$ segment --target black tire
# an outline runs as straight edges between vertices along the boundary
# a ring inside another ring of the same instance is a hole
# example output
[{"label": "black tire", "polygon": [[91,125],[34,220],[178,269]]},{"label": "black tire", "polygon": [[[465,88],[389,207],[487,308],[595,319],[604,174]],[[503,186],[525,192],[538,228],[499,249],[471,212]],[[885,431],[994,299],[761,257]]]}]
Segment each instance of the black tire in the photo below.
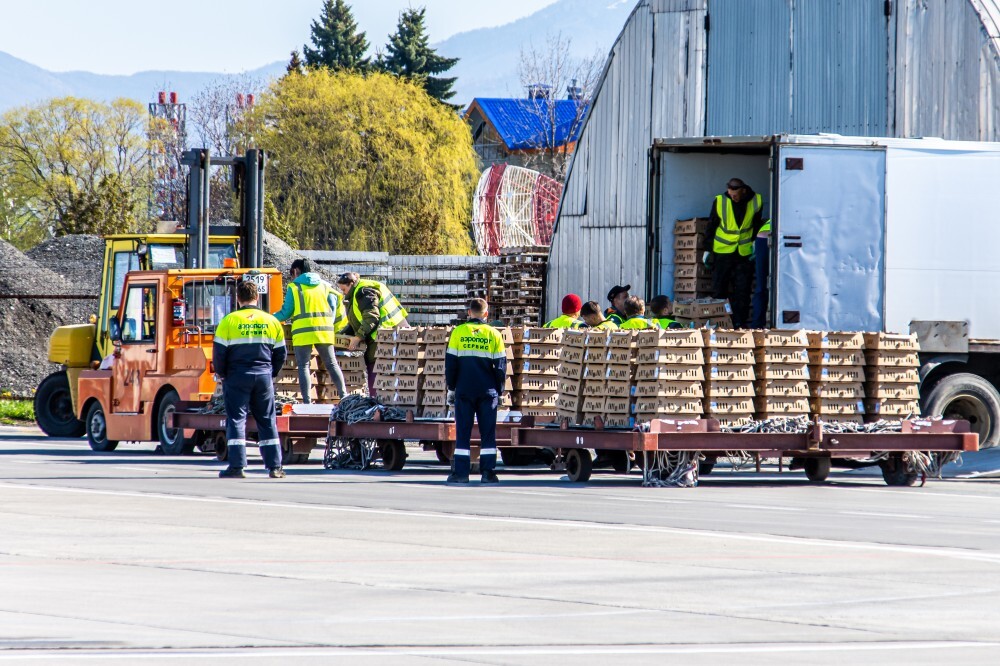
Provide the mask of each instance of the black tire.
[{"label": "black tire", "polygon": [[968,420],[973,431],[979,434],[981,449],[994,447],[1000,444],[1000,393],[991,383],[979,376],[969,373],[958,373],[946,376],[939,381],[925,398],[923,403],[925,415]]},{"label": "black tire", "polygon": [[535,462],[538,456],[538,451],[534,448],[503,447],[499,449],[500,457],[505,467],[514,467],[531,465]]},{"label": "black tire", "polygon": [[589,450],[585,449],[570,449],[565,454],[566,471],[570,481],[583,483],[589,480],[591,476],[593,468],[593,460]]},{"label": "black tire", "polygon": [[228,459],[228,441],[224,430],[215,434],[213,439],[216,459],[221,462],[226,462]]},{"label": "black tire", "polygon": [[439,442],[434,444],[434,448],[437,459],[440,463],[448,465],[452,464],[452,458],[448,456],[447,452],[443,443]]},{"label": "black tire", "polygon": [[109,452],[115,450],[119,443],[117,440],[108,440],[107,421],[105,413],[99,401],[94,401],[88,410],[86,420],[86,429],[88,442],[92,450],[100,452]]},{"label": "black tire", "polygon": [[880,466],[885,483],[889,486],[913,486],[918,478],[918,474],[910,471],[902,458],[902,454],[895,454],[887,460],[881,462]]},{"label": "black tire", "polygon": [[631,469],[632,464],[627,451],[609,451],[605,453],[611,460],[612,466],[615,472],[621,474],[628,474]]},{"label": "black tire", "polygon": [[[282,466],[294,465],[307,463],[312,452],[300,453],[294,452],[294,442],[290,436],[285,435],[280,437],[280,443],[282,458]],[[313,446],[315,446],[315,440],[311,438],[313,442]]]},{"label": "black tire", "polygon": [[73,409],[71,392],[68,377],[65,370],[48,375],[39,385],[34,396],[34,410],[36,422],[40,429],[47,435],[54,437],[74,438],[84,436],[87,432],[87,427],[84,421],[78,419]]},{"label": "black tire", "polygon": [[171,390],[162,397],[159,404],[155,424],[159,443],[165,455],[174,456],[189,455],[193,453],[197,443],[195,438],[185,438],[183,428],[171,428],[166,425],[167,416],[176,411],[176,406],[180,399],[176,391]]},{"label": "black tire", "polygon": [[831,458],[819,457],[817,458],[806,458],[804,462],[804,470],[807,477],[811,482],[818,483],[826,481],[831,470]]},{"label": "black tire", "polygon": [[716,464],[716,459],[707,459],[699,462],[698,465],[698,472],[699,476],[705,476],[710,475],[713,471]]},{"label": "black tire", "polygon": [[397,440],[383,440],[380,444],[380,453],[385,471],[399,471],[403,469],[407,455],[405,449],[405,442]]}]

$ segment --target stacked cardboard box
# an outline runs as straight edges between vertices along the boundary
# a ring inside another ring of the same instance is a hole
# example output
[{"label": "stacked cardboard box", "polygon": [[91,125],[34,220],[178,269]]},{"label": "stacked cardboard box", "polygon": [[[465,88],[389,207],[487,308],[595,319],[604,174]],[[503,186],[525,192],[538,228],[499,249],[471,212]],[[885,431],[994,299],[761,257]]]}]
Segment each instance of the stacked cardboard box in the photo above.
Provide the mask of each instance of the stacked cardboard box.
[{"label": "stacked cardboard box", "polygon": [[756,375],[755,400],[756,418],[761,420],[773,418],[793,418],[809,415],[810,384],[808,348],[809,340],[805,331],[773,329],[753,332],[755,345]]},{"label": "stacked cardboard box", "polygon": [[707,248],[706,233],[709,222],[708,218],[695,218],[684,220],[677,220],[674,227],[674,300],[692,300],[705,296],[710,296],[712,292],[711,273],[701,260],[703,253]]},{"label": "stacked cardboard box", "polygon": [[901,420],[907,417],[920,415],[919,392],[919,343],[916,335],[870,333],[865,335],[866,384],[865,389],[866,420],[874,421],[880,419]]},{"label": "stacked cardboard box", "polygon": [[380,329],[377,334],[378,348],[375,365],[375,388],[379,396],[385,403],[417,414],[422,403],[425,359],[424,329],[419,328]]},{"label": "stacked cardboard box", "polygon": [[583,390],[585,380],[583,376],[584,359],[586,351],[587,330],[564,330],[562,338],[562,346],[559,370],[559,384],[557,402],[557,417],[560,422],[566,419],[570,425],[579,425],[583,423]]},{"label": "stacked cardboard box", "polygon": [[427,418],[450,418],[454,416],[453,408],[447,404],[447,388],[445,376],[445,361],[451,329],[446,327],[436,327],[423,330],[424,353],[423,384],[423,394],[421,403],[420,416]]},{"label": "stacked cardboard box", "polygon": [[522,358],[518,363],[520,367],[520,375],[519,392],[521,413],[543,420],[556,418],[557,398],[559,387],[559,369],[561,354],[563,329],[559,329],[528,327],[523,329],[515,329],[514,340],[520,335],[522,346]]},{"label": "stacked cardboard box", "polygon": [[808,337],[811,386],[811,414],[814,419],[827,422],[862,422],[864,413],[864,385],[865,375],[864,338],[861,332],[809,332]]},{"label": "stacked cardboard box", "polygon": [[610,331],[607,335],[607,345],[604,359],[605,369],[605,396],[602,417],[606,427],[633,427],[634,421],[632,389],[635,383],[635,331],[625,330],[623,331]]},{"label": "stacked cardboard box", "polygon": [[[358,392],[367,394],[367,376],[363,357],[364,345],[359,346],[358,356],[344,356],[349,338],[338,336],[336,342],[337,359],[345,377],[346,388],[348,393]],[[288,353],[282,369],[274,380],[275,396],[284,400],[299,401],[301,397],[294,348],[291,344],[292,337],[290,324],[283,324]],[[318,355],[314,347],[310,361],[311,385],[310,398],[313,403],[327,404],[339,402],[339,397],[329,374],[318,358]]]},{"label": "stacked cardboard box", "polygon": [[754,338],[752,331],[713,329],[701,329],[705,350],[706,377],[705,386],[704,411],[707,417],[719,420],[722,425],[735,427],[752,421],[754,416],[755,376]]},{"label": "stacked cardboard box", "polygon": [[367,373],[364,357],[364,352],[353,352],[349,355],[338,350],[337,355],[338,364],[341,368],[345,381],[345,387],[348,394],[355,393],[368,396]]},{"label": "stacked cardboard box", "polygon": [[661,418],[701,418],[703,411],[704,383],[703,354],[703,338],[700,331],[691,329],[679,330],[645,329],[636,334],[636,380],[631,392],[635,398],[634,411],[636,422],[646,422]]},{"label": "stacked cardboard box", "polygon": [[[606,361],[607,357],[609,331],[603,330],[587,330],[585,336],[585,340],[582,361],[580,370],[582,381],[581,416],[582,424],[592,426],[595,422],[595,417],[603,417],[604,409],[607,393]],[[574,366],[569,366],[563,373],[563,377],[570,377],[576,370]]]},{"label": "stacked cardboard box", "polygon": [[674,305],[674,318],[681,326],[700,328],[704,327],[730,329],[732,328],[731,307],[727,299],[700,298],[695,300],[677,300]]}]

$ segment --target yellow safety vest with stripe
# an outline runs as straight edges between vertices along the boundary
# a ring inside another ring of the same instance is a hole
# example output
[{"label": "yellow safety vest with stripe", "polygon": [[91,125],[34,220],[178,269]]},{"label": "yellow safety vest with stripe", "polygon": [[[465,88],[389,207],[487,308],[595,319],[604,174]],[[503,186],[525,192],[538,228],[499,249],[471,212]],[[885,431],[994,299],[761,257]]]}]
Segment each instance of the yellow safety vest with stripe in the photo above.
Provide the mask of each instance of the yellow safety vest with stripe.
[{"label": "yellow safety vest with stripe", "polygon": [[374,280],[362,279],[357,282],[354,292],[355,296],[352,300],[352,310],[358,322],[362,321],[363,316],[358,303],[357,291],[364,288],[371,288],[379,293],[379,328],[394,328],[403,322],[406,318],[408,313],[391,291],[382,283]]},{"label": "yellow safety vest with stripe", "polygon": [[279,367],[285,356],[285,342],[283,329],[279,321],[271,315],[254,306],[245,306],[231,312],[222,319],[215,330],[213,344],[213,361],[215,372],[224,377],[235,371],[253,374],[278,374],[275,365]]},{"label": "yellow safety vest with stripe", "polygon": [[750,257],[753,251],[752,243],[753,239],[753,219],[757,212],[761,210],[762,202],[761,195],[757,194],[748,202],[742,221],[737,221],[734,213],[732,200],[726,196],[720,194],[715,197],[715,209],[720,221],[713,244],[713,251],[717,254],[729,254],[738,251],[741,256]]},{"label": "yellow safety vest with stripe", "polygon": [[605,320],[591,329],[598,330],[618,330],[619,326],[614,322],[609,319]]},{"label": "yellow safety vest with stripe", "polygon": [[506,358],[505,347],[501,333],[491,326],[479,320],[473,320],[455,327],[450,336],[445,361],[446,385],[459,395],[471,397],[480,397],[488,395],[491,390],[502,394],[506,372]]},{"label": "yellow safety vest with stripe", "polygon": [[620,330],[636,330],[645,329],[653,327],[651,323],[646,319],[640,316],[635,316],[624,321],[619,327]]},{"label": "yellow safety vest with stripe", "polygon": [[651,321],[658,326],[663,329],[668,329],[671,325],[676,323],[674,319],[667,317],[661,318],[655,318]]},{"label": "yellow safety vest with stripe", "polygon": [[583,323],[582,321],[569,315],[564,314],[550,321],[543,326],[546,328],[556,328],[573,329],[580,328]]},{"label": "yellow safety vest with stripe", "polygon": [[[335,344],[336,333],[346,328],[348,323],[341,295],[335,292],[329,284],[324,282],[314,285],[305,285],[293,282],[288,286],[292,294],[294,307],[291,322],[292,342],[293,346],[301,346],[319,344]],[[331,312],[329,301],[330,294],[337,299],[338,306],[335,312]]]}]

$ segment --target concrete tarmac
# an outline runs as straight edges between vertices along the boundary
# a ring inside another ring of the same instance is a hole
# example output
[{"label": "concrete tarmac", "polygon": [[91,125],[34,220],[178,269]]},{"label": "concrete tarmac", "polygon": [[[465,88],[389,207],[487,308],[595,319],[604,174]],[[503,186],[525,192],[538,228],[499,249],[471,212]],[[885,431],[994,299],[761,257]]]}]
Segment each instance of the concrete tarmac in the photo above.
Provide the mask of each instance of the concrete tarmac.
[{"label": "concrete tarmac", "polygon": [[1000,480],[935,481],[922,488],[888,488],[878,475],[835,472],[827,484],[809,485],[802,473],[715,472],[694,489],[642,489],[639,476],[596,472],[590,484],[573,484],[542,468],[502,470],[500,487],[445,487],[446,468],[413,448],[404,472],[332,472],[322,469],[319,450],[308,465],[289,467],[286,480],[269,480],[254,455],[247,480],[218,480],[219,463],[205,455],[171,459],[153,454],[152,444],[129,444],[107,454],[91,452],[83,440],[53,440],[30,429],[0,429],[0,663],[248,663],[483,664],[769,664],[996,664],[1000,653]]}]

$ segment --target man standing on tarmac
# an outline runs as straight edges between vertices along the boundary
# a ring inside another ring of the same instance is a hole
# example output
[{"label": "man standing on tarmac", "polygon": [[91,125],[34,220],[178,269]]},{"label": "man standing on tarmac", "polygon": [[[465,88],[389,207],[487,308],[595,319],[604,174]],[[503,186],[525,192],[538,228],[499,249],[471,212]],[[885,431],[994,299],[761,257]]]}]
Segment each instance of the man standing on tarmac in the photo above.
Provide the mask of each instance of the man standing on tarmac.
[{"label": "man standing on tarmac", "polygon": [[629,296],[629,291],[632,285],[615,285],[608,293],[607,298],[611,305],[605,312],[607,319],[619,327],[628,318],[625,314],[624,305],[626,300]]},{"label": "man standing on tarmac", "polygon": [[286,350],[282,326],[274,317],[258,308],[258,291],[255,283],[243,281],[238,284],[236,292],[238,309],[225,316],[216,328],[213,347],[213,360],[214,370],[223,387],[226,421],[227,450],[229,466],[218,475],[222,478],[243,478],[246,465],[246,423],[248,412],[253,416],[257,425],[259,450],[271,478],[284,478],[276,419],[273,378],[277,376],[286,358]]},{"label": "man standing on tarmac", "polygon": [[346,316],[353,332],[349,347],[352,352],[363,340],[366,344],[365,357],[369,395],[376,397],[374,368],[377,350],[376,334],[379,328],[408,327],[407,312],[384,283],[373,280],[363,279],[356,272],[341,274],[337,281],[337,286],[345,297]]},{"label": "man standing on tarmac", "polygon": [[291,265],[290,274],[293,279],[288,286],[283,306],[274,316],[279,321],[291,320],[292,343],[298,370],[298,377],[302,402],[308,405],[311,401],[311,385],[310,366],[313,346],[317,349],[322,364],[331,377],[341,400],[346,394],[345,380],[334,351],[337,333],[347,328],[348,323],[341,295],[313,271],[309,259],[296,259]]},{"label": "man standing on tarmac", "polygon": [[498,407],[506,376],[506,357],[504,343],[499,331],[486,323],[489,307],[484,299],[471,299],[468,308],[469,321],[456,327],[451,334],[447,351],[445,368],[449,404],[455,405],[456,431],[456,444],[453,469],[446,482],[450,485],[468,484],[471,467],[470,442],[474,418],[478,422],[480,437],[480,466],[483,484],[499,484],[495,471],[497,453],[495,432]]},{"label": "man standing on tarmac", "polygon": [[734,328],[741,328],[749,323],[750,296],[754,266],[752,257],[755,238],[763,223],[761,214],[762,204],[761,195],[756,193],[740,179],[732,177],[727,184],[727,191],[714,197],[706,238],[712,243],[710,251],[706,251],[703,259],[705,264],[712,267],[713,296],[718,299],[729,298],[732,309]]},{"label": "man standing on tarmac", "polygon": [[548,322],[543,326],[546,328],[579,328],[584,324],[580,318],[582,304],[582,300],[577,294],[568,294],[563,298],[561,306],[562,311],[562,315]]}]

